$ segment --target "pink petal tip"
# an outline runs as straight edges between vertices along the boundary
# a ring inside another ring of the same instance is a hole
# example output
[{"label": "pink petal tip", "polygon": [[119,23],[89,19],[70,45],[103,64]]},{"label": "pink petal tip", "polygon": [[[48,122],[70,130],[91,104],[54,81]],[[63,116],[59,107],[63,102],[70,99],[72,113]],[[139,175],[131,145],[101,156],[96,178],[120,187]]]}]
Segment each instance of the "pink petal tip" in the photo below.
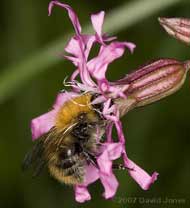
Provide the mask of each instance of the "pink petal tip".
[{"label": "pink petal tip", "polygon": [[86,202],[87,201],[91,200],[91,197],[86,187],[84,186],[83,186],[77,185],[79,186],[75,186],[75,198],[77,202],[82,203]]}]

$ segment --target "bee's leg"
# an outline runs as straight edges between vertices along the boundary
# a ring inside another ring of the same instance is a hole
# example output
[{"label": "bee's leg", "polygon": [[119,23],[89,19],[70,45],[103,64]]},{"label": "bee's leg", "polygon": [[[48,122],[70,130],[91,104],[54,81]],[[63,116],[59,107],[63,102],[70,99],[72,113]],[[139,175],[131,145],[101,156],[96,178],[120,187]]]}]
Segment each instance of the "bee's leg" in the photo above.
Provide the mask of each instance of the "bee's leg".
[{"label": "bee's leg", "polygon": [[126,167],[122,164],[113,163],[112,168],[115,170],[133,170],[135,169],[131,168]]},{"label": "bee's leg", "polygon": [[95,166],[97,168],[99,168],[97,163],[95,155],[87,150],[84,146],[83,143],[80,143],[80,145],[81,151],[80,151],[83,156],[84,156],[86,160],[88,165],[91,164]]},{"label": "bee's leg", "polygon": [[83,156],[84,155],[86,159],[88,164],[92,164],[93,165],[97,168],[99,168],[96,160],[95,156],[84,150],[83,152]]}]

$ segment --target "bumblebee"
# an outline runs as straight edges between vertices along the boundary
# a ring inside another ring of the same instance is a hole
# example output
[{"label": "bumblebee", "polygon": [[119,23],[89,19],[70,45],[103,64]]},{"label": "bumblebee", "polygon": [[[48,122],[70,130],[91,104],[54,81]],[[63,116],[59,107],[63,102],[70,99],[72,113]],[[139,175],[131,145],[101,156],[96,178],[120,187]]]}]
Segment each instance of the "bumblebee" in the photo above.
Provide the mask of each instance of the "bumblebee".
[{"label": "bumblebee", "polygon": [[27,154],[23,162],[23,170],[27,169],[32,165],[34,169],[34,176],[38,175],[45,166],[49,169],[49,173],[56,179],[60,182],[67,184],[74,185],[82,183],[84,178],[85,172],[85,166],[91,163],[97,167],[96,158],[97,153],[98,155],[97,127],[100,131],[102,136],[105,128],[105,123],[98,111],[101,108],[96,106],[91,105],[91,103],[93,96],[89,94],[85,94],[74,98],[64,103],[57,114],[54,127],[45,135],[37,141],[37,142],[33,147],[32,151]]}]

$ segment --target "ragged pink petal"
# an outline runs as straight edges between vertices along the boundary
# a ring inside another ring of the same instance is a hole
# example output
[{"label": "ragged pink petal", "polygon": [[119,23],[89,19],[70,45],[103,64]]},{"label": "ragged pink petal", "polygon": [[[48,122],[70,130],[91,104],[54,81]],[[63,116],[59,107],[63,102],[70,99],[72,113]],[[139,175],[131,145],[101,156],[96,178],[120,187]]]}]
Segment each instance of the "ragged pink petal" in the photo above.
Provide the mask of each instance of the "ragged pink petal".
[{"label": "ragged pink petal", "polygon": [[106,144],[106,150],[108,153],[108,158],[111,160],[115,160],[120,157],[123,150],[123,144],[119,142],[113,142],[111,143],[104,143],[104,147]]},{"label": "ragged pink petal", "polygon": [[84,55],[85,53],[86,60],[88,60],[88,57],[93,45],[96,41],[96,39],[95,35],[88,35],[84,34],[86,35],[81,35],[81,37],[85,46],[84,51]]},{"label": "ragged pink petal", "polygon": [[[73,56],[70,57],[76,58],[81,58],[82,55],[84,55],[85,62],[86,61],[87,61],[90,51],[92,47],[96,40],[96,37],[93,35],[88,35],[84,34],[86,35],[80,35],[80,38],[77,36],[72,37],[67,44],[65,48],[65,51]],[[79,59],[78,61],[78,62],[82,60]]]},{"label": "ragged pink petal", "polygon": [[40,116],[36,118],[32,119],[31,123],[32,139],[35,140],[41,136],[49,131],[54,125],[54,121],[57,111],[58,110],[51,110],[51,111]]},{"label": "ragged pink petal", "polygon": [[106,138],[107,142],[112,142],[113,141],[112,136],[113,123],[109,123],[106,127]]},{"label": "ragged pink petal", "polygon": [[89,87],[93,87],[96,86],[96,85],[92,79],[91,78],[87,67],[85,62],[80,62],[78,68],[79,66],[80,77],[83,84]]},{"label": "ragged pink petal", "polygon": [[130,169],[128,170],[130,175],[140,186],[143,190],[148,190],[150,188],[151,184],[152,184],[157,180],[157,176],[160,175],[156,172],[154,172],[151,176],[141,168],[132,161],[125,155],[127,154],[124,154],[124,162],[126,167]]},{"label": "ragged pink petal", "polygon": [[136,48],[136,45],[133,43],[129,42],[125,42],[125,46],[129,49],[131,53],[133,53],[135,48]]},{"label": "ragged pink petal", "polygon": [[92,183],[99,179],[99,171],[94,165],[90,164],[91,165],[86,166],[85,171],[86,171],[84,179],[84,183],[83,181],[82,185],[87,186]]},{"label": "ragged pink petal", "polygon": [[115,160],[120,157],[123,150],[123,145],[120,143],[104,143],[102,148],[104,149],[103,153],[99,156],[97,160],[100,170],[99,176],[100,174],[100,179],[104,187],[105,193],[104,191],[103,195],[106,199],[111,198],[114,196],[117,190],[118,186],[118,182],[116,178],[112,172],[112,160]]},{"label": "ragged pink petal", "polygon": [[[122,151],[125,166],[129,169],[129,173],[134,180],[140,185],[142,189],[146,190],[149,189],[150,185],[157,179],[158,173],[154,172],[151,177],[148,173],[147,173],[141,168],[128,158],[126,153],[124,143],[125,145],[125,138],[122,130],[122,126],[120,120],[114,122],[115,124],[115,125],[119,139],[120,142],[118,148],[119,151],[114,153],[113,149],[114,150],[117,150],[117,148],[111,148],[113,146],[109,145],[106,149],[106,150],[102,156],[103,156],[103,159],[101,161],[106,161],[108,154],[105,154],[105,152],[108,153],[110,148],[112,150],[110,153],[111,153],[117,158],[117,153],[119,153],[118,155],[120,158],[120,154]],[[102,163],[102,165],[104,168],[103,170],[107,172],[109,171],[109,161],[107,166],[105,162],[104,162],[104,167]],[[109,157],[111,160],[111,155],[110,154],[109,155]],[[115,159],[116,158],[112,158],[113,159]]]},{"label": "ragged pink petal", "polygon": [[103,41],[106,42],[110,42],[115,40],[118,38],[115,36],[108,36],[108,35],[104,33],[102,36]]},{"label": "ragged pink petal", "polygon": [[58,1],[51,1],[49,4],[48,10],[49,14],[50,17],[52,10],[53,6],[55,6],[56,5],[61,7],[67,10],[69,17],[74,27],[75,31],[77,35],[81,34],[81,26],[77,16],[75,12],[69,5],[61,3]]},{"label": "ragged pink petal", "polygon": [[78,185],[76,186],[75,187],[75,198],[77,202],[82,203],[86,201],[92,200],[91,199],[90,193],[89,193],[87,188],[85,188],[87,187],[82,185]]},{"label": "ragged pink petal", "polygon": [[114,174],[112,173],[109,174],[109,175],[102,173],[100,175],[101,184],[102,183],[104,187],[105,192],[104,190],[103,196],[107,199],[111,199],[110,198],[114,197],[114,196],[116,193],[118,186],[119,185],[117,180]]},{"label": "ragged pink petal", "polygon": [[86,170],[84,181],[82,184],[75,186],[75,195],[76,201],[81,202],[81,203],[87,201],[91,199],[90,195],[87,189],[87,186],[92,183],[99,179],[100,179],[104,187],[104,191],[103,195],[106,199],[111,198],[114,196],[117,190],[118,186],[118,182],[116,178],[112,172],[112,160],[114,160],[120,157],[122,152],[122,147],[123,147],[121,143],[104,143],[103,145],[102,154],[98,157],[97,161],[99,168],[98,170],[93,164],[92,166],[92,164],[86,167],[85,172]]},{"label": "ragged pink petal", "polygon": [[97,162],[99,166],[101,172],[108,175],[112,172],[112,162],[109,158],[108,154],[107,149],[98,157]]},{"label": "ragged pink petal", "polygon": [[72,23],[75,29],[76,35],[68,44],[66,48],[66,51],[71,54],[75,56],[73,57],[71,57],[67,56],[68,59],[72,60],[72,61],[79,69],[80,74],[82,82],[85,84],[92,86],[94,86],[94,83],[90,77],[86,66],[85,47],[85,43],[81,34],[81,27],[77,16],[73,9],[68,5],[66,4],[61,3],[58,1],[51,1],[49,5],[49,14],[50,16],[53,6],[55,5],[59,6],[67,10]]},{"label": "ragged pink petal", "polygon": [[99,41],[103,43],[102,38],[102,27],[103,25],[105,12],[103,11],[100,12],[96,14],[92,14],[91,17],[91,21],[94,29],[98,37]]},{"label": "ragged pink petal", "polygon": [[147,173],[141,168],[132,161],[130,159],[129,160],[125,151],[125,145],[124,147],[125,142],[125,138],[123,133],[121,121],[119,120],[117,121],[115,121],[115,125],[117,132],[120,143],[124,145],[120,147],[122,148],[122,150],[124,163],[127,168],[129,169],[129,173],[132,178],[140,185],[142,189],[146,190],[149,189],[150,185],[157,179],[158,173],[154,172],[151,177],[148,173]]},{"label": "ragged pink petal", "polygon": [[125,137],[123,131],[122,124],[120,120],[116,120],[115,122],[115,126],[117,131],[118,138],[121,143],[125,144]]},{"label": "ragged pink petal", "polygon": [[105,79],[105,75],[107,68],[108,64],[109,64],[115,60],[116,59],[122,56],[124,52],[125,46],[117,42],[114,42],[109,45],[105,46],[102,46],[99,53],[97,57],[93,58],[88,64],[88,68],[90,72],[95,78],[99,80],[104,79]]},{"label": "ragged pink petal", "polygon": [[110,174],[112,173],[112,160],[114,160],[118,159],[121,155],[123,151],[123,144],[119,142],[114,142],[108,143],[109,142],[102,144],[102,153],[97,159],[98,164],[100,168],[100,171],[109,175]]},{"label": "ragged pink petal", "polygon": [[[70,54],[76,58],[79,58],[81,55],[81,46],[79,38],[78,39],[75,35],[74,38],[73,36],[67,44],[65,48],[65,51]],[[78,61],[80,61],[79,59]]]},{"label": "ragged pink petal", "polygon": [[89,61],[87,65],[88,67],[88,69],[92,76],[97,80],[99,84],[100,90],[104,92],[109,89],[109,85],[107,80],[106,77],[106,73],[108,65],[114,61],[116,59],[117,59],[122,56],[124,52],[126,47],[129,47],[130,50],[133,50],[132,43],[122,42],[113,42],[108,45],[102,46],[101,47],[98,56]]},{"label": "ragged pink petal", "polygon": [[64,55],[64,58],[70,61],[77,67],[78,65],[78,58],[72,57],[74,56]]},{"label": "ragged pink petal", "polygon": [[102,31],[104,20],[105,12],[103,11],[100,12],[96,14],[92,14],[91,17],[91,19],[92,25],[96,33],[95,38],[97,42],[103,45],[105,45],[105,42],[109,42],[114,40],[118,38],[114,37],[110,37],[105,34],[102,33]]},{"label": "ragged pink petal", "polygon": [[117,110],[115,105],[111,105],[111,98],[109,98],[104,102],[103,109],[102,113],[105,119],[110,120],[110,121],[116,123],[114,122],[118,121],[119,118],[116,114],[116,112]]},{"label": "ragged pink petal", "polygon": [[76,70],[79,70],[80,76],[82,83],[83,83],[88,86],[95,86],[95,84],[91,78],[87,67],[87,59],[86,54],[87,56],[89,52],[88,51],[93,43],[88,43],[90,44],[86,50],[87,51],[85,55],[86,42],[82,42],[85,41],[89,41],[86,39],[81,35],[79,36],[74,36],[68,43],[65,49],[65,51],[70,54],[72,55],[70,56],[64,56],[68,59],[72,61],[75,66],[77,66],[78,69]]},{"label": "ragged pink petal", "polygon": [[[93,45],[96,41],[96,39],[95,35],[88,35],[84,34],[83,36],[81,33],[80,38],[77,36],[72,37],[67,44],[65,48],[65,51],[70,54],[76,58],[78,58],[82,56],[83,53],[86,61],[87,61],[90,51]],[[80,61],[79,59],[78,61]]]},{"label": "ragged pink petal", "polygon": [[[105,112],[104,113],[104,117],[113,122],[115,126],[117,133],[119,142],[124,145],[125,143],[125,137],[123,131],[122,124],[119,118],[120,118],[120,113],[118,109],[117,109],[115,105],[112,105],[112,108],[116,108],[115,109],[112,114],[113,115],[106,115]],[[106,102],[105,103],[103,111],[108,111],[109,112],[106,108],[108,107],[105,105],[109,105],[108,101]],[[110,129],[110,131],[111,133],[112,129]],[[111,127],[113,128],[113,126]]]},{"label": "ragged pink petal", "polygon": [[[113,105],[109,107],[110,100],[107,100],[104,104],[103,113],[104,117],[108,120],[112,121],[116,128],[118,137],[120,143],[124,145],[125,143],[125,138],[122,127],[122,124],[119,118],[120,117],[119,113],[120,114],[119,110],[117,109],[115,105]],[[114,126],[110,127],[109,131],[110,131],[111,134],[113,127]],[[109,110],[112,109],[111,111]]]},{"label": "ragged pink petal", "polygon": [[127,97],[125,93],[125,91],[129,88],[129,84],[128,86],[127,84],[122,86],[120,85],[115,85],[115,86],[110,83],[109,89],[110,93],[110,97],[112,97],[114,99],[118,98],[122,98],[127,99]]},{"label": "ragged pink petal", "polygon": [[109,175],[112,171],[111,169],[112,167],[112,163],[111,161],[116,159],[120,157],[123,149],[122,150],[123,146],[121,143],[106,143],[102,144],[102,150],[101,148],[102,154],[97,158],[97,162],[99,166],[100,170],[98,170],[93,164],[86,166],[85,172],[86,170],[86,172],[83,184],[81,184],[86,186],[96,181],[99,177],[99,171],[102,172],[103,172]]},{"label": "ragged pink petal", "polygon": [[79,74],[79,70],[77,68],[72,74],[70,80],[72,83],[74,81]]}]

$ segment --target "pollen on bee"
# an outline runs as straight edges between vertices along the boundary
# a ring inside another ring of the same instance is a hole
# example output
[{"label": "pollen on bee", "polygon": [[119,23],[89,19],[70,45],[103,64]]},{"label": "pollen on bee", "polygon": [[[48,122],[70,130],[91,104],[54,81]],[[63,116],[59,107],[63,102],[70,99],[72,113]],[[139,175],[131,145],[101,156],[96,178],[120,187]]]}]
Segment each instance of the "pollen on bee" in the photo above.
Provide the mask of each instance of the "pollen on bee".
[{"label": "pollen on bee", "polygon": [[87,113],[89,117],[90,116],[93,116],[94,112],[93,113],[93,109],[90,103],[91,101],[91,97],[93,97],[89,94],[85,94],[80,96],[79,96],[72,99],[64,103],[63,105],[58,112],[55,121],[56,125],[55,125],[58,131],[60,130],[61,131],[65,129],[69,124],[69,126],[73,123],[74,123],[77,117],[82,113]]}]

